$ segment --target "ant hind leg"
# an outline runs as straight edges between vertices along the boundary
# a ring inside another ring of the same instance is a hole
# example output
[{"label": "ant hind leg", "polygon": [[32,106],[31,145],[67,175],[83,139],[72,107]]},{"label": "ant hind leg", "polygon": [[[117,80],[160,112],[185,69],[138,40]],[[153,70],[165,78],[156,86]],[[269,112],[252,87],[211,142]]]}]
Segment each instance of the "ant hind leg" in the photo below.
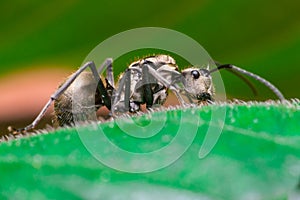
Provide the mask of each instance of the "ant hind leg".
[{"label": "ant hind leg", "polygon": [[[14,133],[12,134],[17,134],[22,133],[35,128],[36,126],[43,117],[53,101],[60,97],[63,93],[85,69],[89,67],[91,70],[93,74],[95,79],[98,83],[97,87],[103,96],[103,99],[106,106],[110,108],[111,102],[110,97],[109,97],[101,79],[100,78],[96,68],[94,62],[87,62],[74,73],[70,76],[70,78],[63,83],[51,96],[50,98],[33,122],[27,126],[26,127],[17,129],[10,126],[8,127],[8,131]],[[105,62],[100,66],[105,66],[106,62],[105,60]]]}]

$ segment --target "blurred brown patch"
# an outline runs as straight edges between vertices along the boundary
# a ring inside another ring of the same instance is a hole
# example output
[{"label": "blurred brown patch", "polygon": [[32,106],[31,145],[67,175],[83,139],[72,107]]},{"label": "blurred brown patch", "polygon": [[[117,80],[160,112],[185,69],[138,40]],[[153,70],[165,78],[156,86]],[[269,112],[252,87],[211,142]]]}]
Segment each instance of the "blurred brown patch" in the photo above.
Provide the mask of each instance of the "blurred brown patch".
[{"label": "blurred brown patch", "polygon": [[[56,89],[60,82],[71,73],[70,69],[69,71],[64,68],[57,68],[57,65],[55,68],[47,66],[48,67],[43,66],[43,68],[28,70],[20,72],[15,73],[1,78],[0,83],[1,98],[0,99],[0,121],[1,125],[0,129],[0,133],[6,132],[7,125],[9,124],[13,126],[23,126],[32,121],[37,115],[48,100],[50,96]],[[47,113],[45,117],[49,119],[49,115],[53,110],[52,106]]]}]

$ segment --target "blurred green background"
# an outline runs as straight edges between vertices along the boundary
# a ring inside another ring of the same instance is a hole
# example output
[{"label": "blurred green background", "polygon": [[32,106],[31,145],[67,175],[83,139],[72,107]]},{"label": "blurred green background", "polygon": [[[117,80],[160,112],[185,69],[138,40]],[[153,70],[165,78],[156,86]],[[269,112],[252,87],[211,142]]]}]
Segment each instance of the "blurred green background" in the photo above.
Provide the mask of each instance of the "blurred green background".
[{"label": "blurred green background", "polygon": [[[56,0],[50,1],[41,1],[33,0],[24,2],[19,0],[14,1],[2,0],[0,4],[0,84],[2,79],[13,76],[17,72],[33,72],[38,69],[47,67],[58,68],[63,68],[71,72],[79,67],[87,54],[98,44],[107,38],[120,32],[133,28],[150,26],[170,28],[183,33],[198,41],[214,59],[224,63],[231,63],[260,75],[275,84],[287,98],[300,98],[298,87],[299,78],[300,26],[300,1],[261,1],[257,0],[247,1],[234,0],[230,1],[215,1],[211,0],[193,1],[121,1],[88,1],[70,0],[60,1]],[[259,97],[253,97],[250,89],[236,77],[227,72],[222,72],[224,82],[228,96],[247,100],[252,99],[264,100],[270,98],[275,98],[273,94],[260,84],[255,83],[259,91]],[[13,107],[26,107],[26,96],[19,98],[19,104]],[[1,96],[15,95],[16,92],[5,91]],[[43,78],[44,82],[37,82],[39,86],[48,81],[48,73]],[[25,75],[30,79],[30,73]],[[7,109],[13,105],[7,105]]]}]

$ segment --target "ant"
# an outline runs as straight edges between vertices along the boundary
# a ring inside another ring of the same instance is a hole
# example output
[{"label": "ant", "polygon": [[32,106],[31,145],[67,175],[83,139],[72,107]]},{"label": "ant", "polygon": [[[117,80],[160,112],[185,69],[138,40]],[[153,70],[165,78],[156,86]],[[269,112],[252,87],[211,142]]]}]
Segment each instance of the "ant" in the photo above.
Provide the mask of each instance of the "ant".
[{"label": "ant", "polygon": [[[160,54],[142,58],[132,63],[128,67],[118,80],[118,88],[115,88],[113,70],[113,60],[108,57],[98,69],[93,62],[87,62],[68,78],[51,96],[49,100],[35,119],[31,124],[23,128],[17,129],[9,127],[10,131],[16,134],[26,132],[29,130],[34,129],[45,114],[50,105],[54,102],[55,121],[61,126],[69,125],[70,126],[74,124],[74,119],[73,114],[78,112],[84,115],[84,119],[89,119],[90,113],[96,111],[103,106],[110,110],[110,114],[114,117],[121,113],[129,112],[134,113],[140,111],[142,104],[146,104],[146,108],[149,109],[155,106],[160,106],[166,101],[168,94],[168,90],[171,90],[176,96],[181,105],[186,105],[186,98],[189,103],[195,103],[199,104],[202,102],[210,103],[214,101],[214,88],[211,74],[222,69],[227,69],[239,76],[245,81],[246,79],[241,74],[251,77],[262,83],[270,89],[281,100],[285,99],[281,92],[271,83],[265,79],[255,74],[230,64],[223,64],[213,61],[217,68],[209,69],[209,66],[202,68],[191,67],[185,69],[180,72],[173,57],[168,55]],[[80,109],[76,111],[72,107],[72,98],[75,93],[79,99]],[[86,102],[93,102],[93,107],[85,106]],[[106,69],[106,78],[100,76]],[[84,71],[88,68],[92,71]]]}]

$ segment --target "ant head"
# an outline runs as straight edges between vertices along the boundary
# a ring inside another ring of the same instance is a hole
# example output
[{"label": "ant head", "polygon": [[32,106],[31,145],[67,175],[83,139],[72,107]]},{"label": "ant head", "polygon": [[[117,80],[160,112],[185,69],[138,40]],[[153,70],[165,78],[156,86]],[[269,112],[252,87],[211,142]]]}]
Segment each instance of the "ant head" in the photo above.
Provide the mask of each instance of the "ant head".
[{"label": "ant head", "polygon": [[190,95],[200,101],[212,100],[212,98],[214,94],[214,90],[213,86],[212,79],[208,70],[209,69],[190,68],[184,69],[181,73],[183,77],[183,82],[185,89],[189,94]]}]

